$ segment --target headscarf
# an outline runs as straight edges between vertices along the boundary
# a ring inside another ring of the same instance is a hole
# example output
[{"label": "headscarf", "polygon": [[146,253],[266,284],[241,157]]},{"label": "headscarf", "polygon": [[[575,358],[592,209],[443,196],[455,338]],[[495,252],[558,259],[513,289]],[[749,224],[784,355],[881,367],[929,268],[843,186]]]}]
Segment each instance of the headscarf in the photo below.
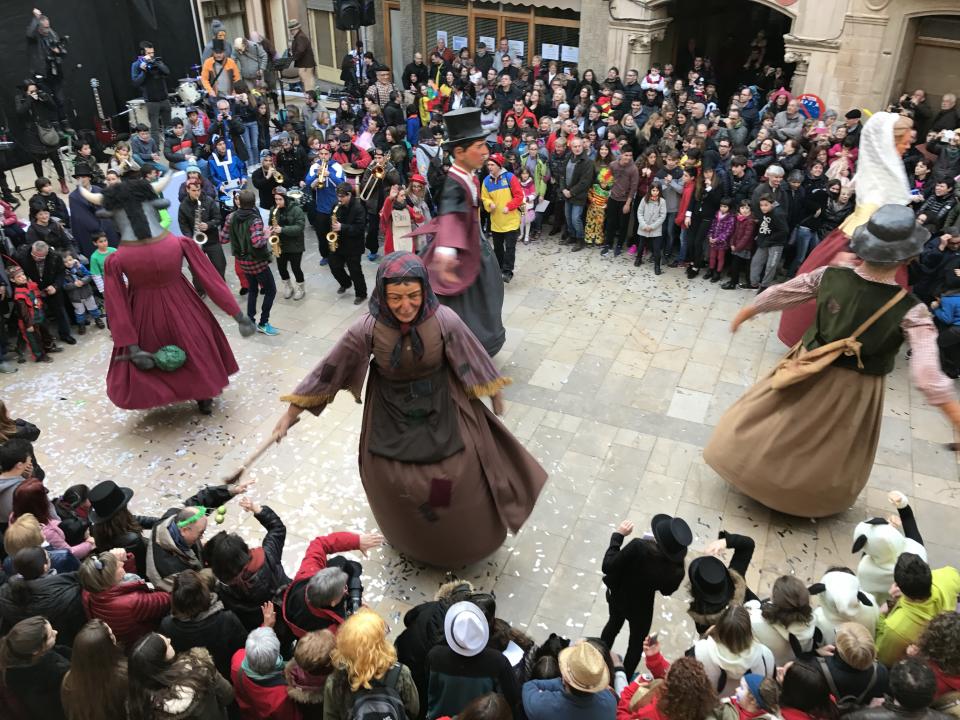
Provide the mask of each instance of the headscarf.
[{"label": "headscarf", "polygon": [[861,130],[856,174],[853,181],[856,192],[858,205],[873,205],[880,207],[886,204],[908,205],[911,198],[908,187],[908,181],[903,161],[897,151],[894,136],[894,127],[901,115],[885,112],[876,112],[867,121]]},{"label": "headscarf", "polygon": [[[400,337],[390,355],[390,366],[395,369],[399,367],[404,338],[409,335],[411,346],[416,359],[422,359],[424,352],[423,344],[415,327],[433,316],[437,309],[439,302],[431,287],[427,270],[422,260],[415,254],[408,252],[395,252],[386,256],[379,265],[376,280],[376,285],[369,301],[369,311],[375,320],[400,331]],[[412,322],[406,323],[400,322],[388,307],[386,299],[386,287],[389,281],[399,282],[410,281],[420,281],[423,296],[420,310],[417,316]]]}]

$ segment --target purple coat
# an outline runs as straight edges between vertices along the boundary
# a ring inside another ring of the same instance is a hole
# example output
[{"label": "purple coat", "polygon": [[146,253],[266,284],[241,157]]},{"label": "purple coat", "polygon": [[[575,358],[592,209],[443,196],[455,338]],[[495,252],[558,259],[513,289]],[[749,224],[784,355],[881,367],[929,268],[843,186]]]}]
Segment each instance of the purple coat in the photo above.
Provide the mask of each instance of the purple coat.
[{"label": "purple coat", "polygon": [[710,225],[708,235],[709,241],[711,246],[717,248],[727,248],[735,226],[735,216],[731,211],[723,216],[718,212],[714,217]]}]

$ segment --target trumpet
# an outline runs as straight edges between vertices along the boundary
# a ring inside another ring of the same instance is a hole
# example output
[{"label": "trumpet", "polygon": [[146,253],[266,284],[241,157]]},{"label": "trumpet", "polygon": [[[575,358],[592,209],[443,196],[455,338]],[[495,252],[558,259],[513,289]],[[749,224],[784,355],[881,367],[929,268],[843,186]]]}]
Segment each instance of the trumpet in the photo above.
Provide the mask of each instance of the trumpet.
[{"label": "trumpet", "polygon": [[373,169],[359,195],[361,201],[366,202],[372,195],[377,183],[385,177],[386,171],[384,164],[377,164]]},{"label": "trumpet", "polygon": [[[279,257],[281,253],[280,240],[280,236],[276,234],[270,235],[268,241],[272,252],[275,257]],[[274,208],[271,212],[269,220],[271,228],[275,226],[278,209]]]},{"label": "trumpet", "polygon": [[311,189],[315,189],[319,187],[325,187],[329,176],[329,161],[324,161],[320,166],[320,170],[318,176],[311,184]]},{"label": "trumpet", "polygon": [[[332,230],[325,235],[328,245],[329,252],[336,252],[338,247],[339,233]],[[337,216],[338,209],[340,208],[340,203],[337,203],[331,213],[331,218],[335,220],[339,220]]]},{"label": "trumpet", "polygon": [[284,183],[284,177],[275,167],[272,176],[275,182],[281,185],[285,184]]},{"label": "trumpet", "polygon": [[198,227],[201,221],[202,211],[202,196],[197,198],[197,203],[194,218],[194,230],[193,239],[196,244],[200,246],[205,245],[208,239],[206,234],[198,229]]}]

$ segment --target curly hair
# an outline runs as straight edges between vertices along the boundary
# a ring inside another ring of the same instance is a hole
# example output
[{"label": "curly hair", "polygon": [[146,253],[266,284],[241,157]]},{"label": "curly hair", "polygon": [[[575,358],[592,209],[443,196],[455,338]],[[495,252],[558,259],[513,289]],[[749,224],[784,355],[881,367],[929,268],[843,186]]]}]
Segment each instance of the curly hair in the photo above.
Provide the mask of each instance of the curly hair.
[{"label": "curly hair", "polygon": [[921,650],[926,657],[937,665],[946,675],[960,675],[960,614],[953,612],[943,612],[930,621],[920,638],[918,643]]},{"label": "curly hair", "polygon": [[717,692],[707,676],[702,664],[692,657],[682,657],[671,665],[658,703],[660,714],[667,720],[704,720],[716,706],[718,702]]},{"label": "curly hair", "polygon": [[375,612],[367,608],[361,608],[344,622],[337,634],[337,645],[331,654],[333,664],[343,671],[351,691],[355,692],[362,688],[371,689],[371,679],[382,677],[397,660],[396,650],[393,645],[387,638],[387,626],[384,620]]}]

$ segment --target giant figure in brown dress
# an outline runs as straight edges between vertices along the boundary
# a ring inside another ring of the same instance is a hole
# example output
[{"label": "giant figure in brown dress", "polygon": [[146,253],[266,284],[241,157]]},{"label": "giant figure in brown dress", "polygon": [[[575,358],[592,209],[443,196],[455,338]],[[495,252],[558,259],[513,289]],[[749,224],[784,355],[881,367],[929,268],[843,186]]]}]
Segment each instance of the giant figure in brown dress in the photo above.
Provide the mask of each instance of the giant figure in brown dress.
[{"label": "giant figure in brown dress", "polygon": [[340,390],[348,389],[359,403],[364,380],[368,379],[359,450],[360,477],[380,531],[397,550],[427,564],[450,568],[481,560],[499,548],[509,530],[517,533],[531,512],[547,477],[545,471],[479,398],[490,396],[496,413],[502,412],[501,388],[510,382],[497,371],[482,345],[455,312],[437,302],[424,263],[413,253],[392,253],[381,262],[367,313],[356,321],[331,350],[291,393],[281,398],[291,404],[274,429],[279,441],[305,409],[318,416]]}]

